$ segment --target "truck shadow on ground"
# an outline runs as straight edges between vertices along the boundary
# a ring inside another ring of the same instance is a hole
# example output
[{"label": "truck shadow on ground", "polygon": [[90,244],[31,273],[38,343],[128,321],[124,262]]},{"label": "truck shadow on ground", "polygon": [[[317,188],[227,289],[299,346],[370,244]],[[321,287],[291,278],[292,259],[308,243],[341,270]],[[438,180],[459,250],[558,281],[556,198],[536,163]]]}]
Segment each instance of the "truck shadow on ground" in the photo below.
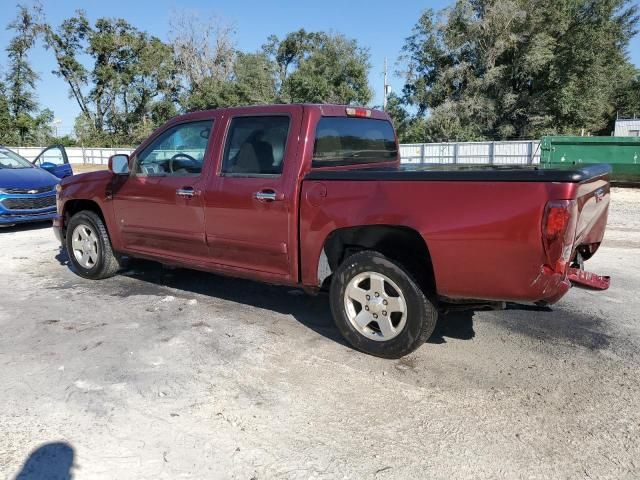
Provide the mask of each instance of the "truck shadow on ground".
[{"label": "truck shadow on ground", "polygon": [[[155,262],[135,259],[128,262],[128,266],[119,275],[119,281],[110,283],[109,294],[118,297],[141,295],[163,296],[170,295],[179,296],[182,291],[212,297],[292,316],[303,325],[321,335],[343,345],[347,344],[334,324],[327,294],[311,296],[296,288],[269,285],[249,280],[221,276],[216,274],[184,269],[169,269]],[[437,325],[427,344],[447,344],[447,339],[472,340],[476,335],[473,321],[487,321],[500,326],[511,333],[525,336],[547,342],[566,342],[595,350],[606,348],[612,339],[605,331],[602,318],[564,309],[560,306],[553,308],[511,303],[507,303],[506,309],[501,311],[485,312],[481,310],[454,311],[441,314]],[[60,264],[71,268],[66,251],[62,248],[56,258]]]},{"label": "truck shadow on ground", "polygon": [[47,479],[68,480],[72,478],[72,470],[74,462],[74,449],[67,442],[53,442],[42,445],[32,452],[24,463],[20,471],[15,477],[16,480],[43,480]]},{"label": "truck shadow on ground", "polygon": [[[158,295],[176,295],[174,289],[208,296],[292,316],[303,325],[325,337],[343,345],[347,345],[334,323],[330,309],[328,294],[324,293],[314,296],[308,295],[299,289],[265,284],[249,280],[226,277],[214,274],[184,269],[168,269],[155,262],[135,259],[129,261],[128,267],[121,275],[140,281],[132,284],[128,282],[114,296],[125,296],[151,294]],[[429,343],[439,344],[446,343],[446,338],[469,340],[475,336],[473,325],[473,311],[447,313],[441,317]],[[59,260],[66,265],[66,253],[61,252]]]}]

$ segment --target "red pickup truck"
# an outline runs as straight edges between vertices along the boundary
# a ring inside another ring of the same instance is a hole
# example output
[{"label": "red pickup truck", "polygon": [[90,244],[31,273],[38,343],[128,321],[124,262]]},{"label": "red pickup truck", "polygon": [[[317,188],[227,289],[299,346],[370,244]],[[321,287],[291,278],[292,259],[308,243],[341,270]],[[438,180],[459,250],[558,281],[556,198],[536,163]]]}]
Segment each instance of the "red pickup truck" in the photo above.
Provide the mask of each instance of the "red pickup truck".
[{"label": "red pickup truck", "polygon": [[594,254],[603,239],[609,204],[609,167],[600,165],[564,170],[511,166],[446,165],[411,168],[400,166],[397,139],[388,116],[379,110],[331,105],[270,105],[204,111],[178,116],[160,128],[130,156],[116,155],[110,159],[109,170],[78,175],[64,179],[58,189],[55,231],[68,252],[73,269],[84,278],[101,279],[117,273],[122,256],[146,258],[168,264],[303,288],[311,293],[329,289],[332,312],[339,330],[354,347],[380,357],[396,358],[414,350],[430,337],[441,309],[503,301],[554,303],[575,283],[606,289],[609,279],[582,271],[582,262]]}]

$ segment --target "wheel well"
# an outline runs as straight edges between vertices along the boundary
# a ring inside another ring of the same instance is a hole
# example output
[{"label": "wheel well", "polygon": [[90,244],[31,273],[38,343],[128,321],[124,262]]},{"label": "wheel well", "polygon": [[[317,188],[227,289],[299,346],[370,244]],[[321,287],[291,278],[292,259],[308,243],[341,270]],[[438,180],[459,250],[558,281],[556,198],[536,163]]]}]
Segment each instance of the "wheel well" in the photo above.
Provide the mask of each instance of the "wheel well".
[{"label": "wheel well", "polygon": [[103,214],[98,204],[92,200],[79,199],[75,200],[70,200],[65,203],[64,211],[64,215],[65,221],[64,220],[65,229],[70,218],[77,213],[81,211],[87,210],[91,211],[95,213],[100,217],[103,222],[105,221]]},{"label": "wheel well", "polygon": [[[372,225],[339,229],[331,233],[324,244],[324,252],[332,273],[350,255],[363,250],[374,250],[400,263],[415,276],[425,291],[435,292],[436,283],[429,250],[422,236],[415,230],[409,227],[385,225]],[[327,286],[331,278],[330,276],[323,281],[323,287]]]}]

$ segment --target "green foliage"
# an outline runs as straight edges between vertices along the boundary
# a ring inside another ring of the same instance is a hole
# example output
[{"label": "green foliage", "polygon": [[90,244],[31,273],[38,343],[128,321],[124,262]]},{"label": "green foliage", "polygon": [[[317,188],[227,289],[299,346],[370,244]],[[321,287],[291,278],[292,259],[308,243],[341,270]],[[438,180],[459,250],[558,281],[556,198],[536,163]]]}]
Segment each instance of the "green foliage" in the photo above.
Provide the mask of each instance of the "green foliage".
[{"label": "green foliage", "polygon": [[358,46],[357,42],[340,34],[329,34],[322,32],[307,32],[303,29],[289,34],[282,40],[272,35],[263,49],[277,66],[279,91],[278,98],[283,102],[335,103],[342,104],[367,104],[371,99],[372,95],[367,78],[370,68],[368,51]]},{"label": "green foliage", "polygon": [[11,113],[8,99],[6,95],[6,91],[4,83],[0,80],[0,145],[15,145],[19,142],[18,133],[14,127],[13,118]]},{"label": "green foliage", "polygon": [[[14,34],[6,49],[8,64],[0,84],[0,143],[40,143],[51,138],[52,112],[39,110],[35,93],[37,77],[27,58],[39,38],[57,60],[54,72],[68,84],[69,96],[80,108],[74,131],[82,145],[136,145],[163,122],[183,111],[251,104],[302,102],[352,104],[368,104],[373,96],[367,80],[370,68],[368,51],[342,34],[297,30],[280,38],[272,34],[259,52],[243,52],[236,49],[231,26],[194,15],[173,16],[169,42],[165,42],[120,18],[98,18],[93,24],[81,10],[54,27],[45,21],[39,7],[18,6],[16,18],[7,26]],[[617,115],[640,115],[640,77],[624,53],[638,25],[637,8],[627,0],[456,0],[450,8],[438,13],[428,10],[420,16],[403,49],[405,84],[401,95],[390,95],[387,107],[402,142],[534,138],[547,133],[576,134],[582,131],[608,134]]]},{"label": "green foliage", "polygon": [[416,118],[410,115],[404,107],[402,99],[394,93],[388,94],[386,112],[391,118],[396,131],[400,143],[418,143],[423,141],[425,124],[421,117]]},{"label": "green foliage", "polygon": [[321,32],[308,32],[302,30],[288,34],[282,41],[275,36],[270,37],[260,53],[246,53],[235,51],[224,59],[233,66],[225,75],[214,75],[193,86],[183,102],[187,110],[280,102],[285,103],[318,103],[367,104],[372,97],[367,81],[369,66],[367,52],[358,46],[356,42],[341,35],[331,35]]},{"label": "green foliage", "polygon": [[78,146],[77,140],[69,135],[63,135],[65,136],[54,137],[56,136],[51,137],[48,142],[47,140],[47,145],[53,144],[58,145],[62,145],[66,147],[74,147]]},{"label": "green foliage", "polygon": [[188,110],[198,110],[243,105],[272,103],[276,101],[275,67],[264,54],[258,53],[254,54],[237,52],[234,59],[232,72],[229,78],[220,80],[213,78],[207,78],[192,92],[185,98],[185,105]]},{"label": "green foliage", "polygon": [[[19,5],[17,17],[8,25],[8,29],[14,31],[15,35],[10,41],[6,49],[9,61],[9,66],[6,78],[8,86],[8,98],[12,114],[16,117],[29,114],[36,110],[37,106],[34,90],[37,76],[29,64],[27,56],[29,51],[35,44],[34,13],[25,6]],[[21,130],[21,135],[25,133]]]},{"label": "green foliage", "polygon": [[616,111],[623,117],[628,117],[640,118],[640,71],[636,71],[634,76],[625,88],[622,88],[616,100]]},{"label": "green foliage", "polygon": [[0,84],[0,136],[3,142],[25,144],[25,142],[32,142],[47,136],[50,132],[46,123],[52,119],[52,114],[48,109],[38,113],[38,106],[35,91],[35,85],[38,77],[28,61],[29,50],[34,46],[37,35],[37,22],[41,12],[37,6],[31,9],[19,4],[16,18],[6,27],[13,31],[14,35],[6,49],[9,62],[6,77],[6,85]]},{"label": "green foliage", "polygon": [[[69,86],[70,97],[76,100],[82,115],[76,123],[76,133],[84,144],[133,144],[142,139],[156,127],[176,113],[174,101],[178,94],[175,64],[172,47],[157,38],[139,30],[123,19],[99,18],[92,27],[84,12],[80,11],[74,17],[64,20],[57,29],[45,24],[41,27],[47,47],[54,52],[58,66],[54,73],[64,79]],[[84,56],[91,58],[93,66],[89,71],[82,60]]]},{"label": "green foliage", "polygon": [[633,71],[624,52],[638,24],[637,9],[626,0],[458,0],[451,8],[437,14],[430,10],[424,12],[405,43],[406,81],[403,93],[403,103],[418,111],[414,119],[425,124],[423,140],[463,140],[519,138],[536,138],[546,133],[577,134],[583,129],[592,133],[606,133],[616,112],[621,92],[633,87]]}]

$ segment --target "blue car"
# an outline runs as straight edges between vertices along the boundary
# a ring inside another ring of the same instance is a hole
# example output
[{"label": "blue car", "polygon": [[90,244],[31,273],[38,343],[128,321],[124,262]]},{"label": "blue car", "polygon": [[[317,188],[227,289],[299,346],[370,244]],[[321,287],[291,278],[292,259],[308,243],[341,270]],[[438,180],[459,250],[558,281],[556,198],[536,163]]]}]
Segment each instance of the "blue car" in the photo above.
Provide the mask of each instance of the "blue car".
[{"label": "blue car", "polygon": [[56,145],[45,149],[32,163],[28,160],[7,148],[0,146],[0,226],[9,226],[19,223],[50,220],[56,216],[56,186],[62,178],[73,174],[64,146]]}]

